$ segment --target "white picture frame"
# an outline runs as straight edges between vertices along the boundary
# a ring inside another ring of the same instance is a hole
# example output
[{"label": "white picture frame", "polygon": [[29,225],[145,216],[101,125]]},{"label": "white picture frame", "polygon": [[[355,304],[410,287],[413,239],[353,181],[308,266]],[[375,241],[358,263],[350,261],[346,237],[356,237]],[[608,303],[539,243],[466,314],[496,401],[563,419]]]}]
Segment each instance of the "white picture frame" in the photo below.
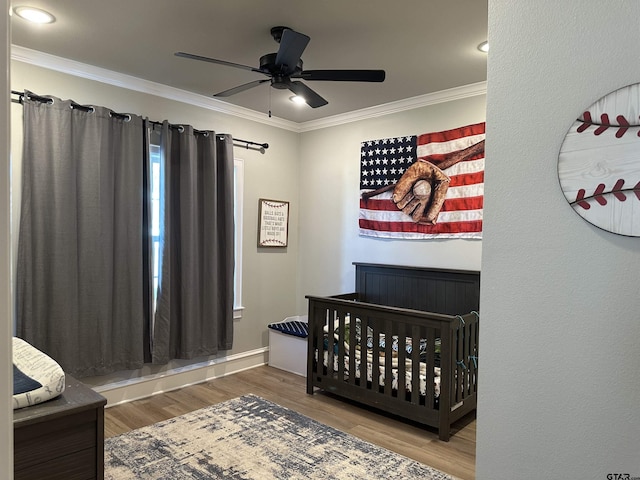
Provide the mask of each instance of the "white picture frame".
[{"label": "white picture frame", "polygon": [[287,247],[288,243],[288,230],[289,202],[285,201],[266,199],[260,198],[259,203],[258,230],[258,247],[275,247],[280,248]]}]

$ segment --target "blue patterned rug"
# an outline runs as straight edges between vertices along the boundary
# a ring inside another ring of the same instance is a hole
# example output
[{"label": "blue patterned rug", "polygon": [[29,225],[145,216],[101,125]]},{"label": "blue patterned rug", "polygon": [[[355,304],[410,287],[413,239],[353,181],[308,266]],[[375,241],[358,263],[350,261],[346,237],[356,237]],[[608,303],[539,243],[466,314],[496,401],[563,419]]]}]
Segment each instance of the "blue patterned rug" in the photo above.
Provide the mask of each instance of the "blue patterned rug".
[{"label": "blue patterned rug", "polygon": [[142,479],[165,480],[196,479],[255,480],[282,479],[364,480],[389,479],[454,480],[449,475],[320,423],[298,413],[253,395],[247,395],[105,440],[105,480]]}]

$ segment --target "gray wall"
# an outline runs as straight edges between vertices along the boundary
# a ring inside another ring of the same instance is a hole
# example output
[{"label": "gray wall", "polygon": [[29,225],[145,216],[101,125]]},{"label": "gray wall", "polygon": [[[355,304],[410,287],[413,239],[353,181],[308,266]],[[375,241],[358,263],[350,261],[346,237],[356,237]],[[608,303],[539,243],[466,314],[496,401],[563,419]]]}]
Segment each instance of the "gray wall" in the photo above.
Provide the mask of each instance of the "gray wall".
[{"label": "gray wall", "polygon": [[624,472],[640,478],[640,383],[638,379],[640,330],[638,282],[640,267],[640,239],[614,235],[585,223],[566,203],[557,180],[557,155],[569,126],[589,105],[611,91],[640,81],[640,63],[638,58],[640,1],[599,0],[518,2],[503,0],[491,0],[489,16],[490,50],[488,70],[485,214],[482,260],[482,290],[481,369],[477,432],[477,479],[607,479],[607,474]]},{"label": "gray wall", "polygon": [[470,239],[407,241],[378,239],[359,236],[358,218],[359,212],[360,143],[367,140],[440,131],[484,121],[486,97],[482,94],[365,120],[303,133],[300,150],[300,293],[297,298],[303,302],[300,309],[305,310],[304,294],[320,295],[352,292],[355,284],[355,271],[352,261],[480,270],[482,241]]}]

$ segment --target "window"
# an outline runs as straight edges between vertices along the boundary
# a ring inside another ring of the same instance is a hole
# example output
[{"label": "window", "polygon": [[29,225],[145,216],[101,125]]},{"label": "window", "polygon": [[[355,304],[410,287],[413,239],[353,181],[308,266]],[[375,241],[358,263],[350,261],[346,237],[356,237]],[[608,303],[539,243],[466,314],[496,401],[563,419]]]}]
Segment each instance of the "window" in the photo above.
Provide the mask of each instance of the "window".
[{"label": "window", "polygon": [[155,313],[156,306],[158,283],[160,272],[160,262],[159,258],[160,246],[160,224],[161,176],[161,150],[160,145],[150,144],[150,151],[151,175],[151,227],[153,274],[153,289],[152,293],[153,297],[152,310]]},{"label": "window", "polygon": [[244,161],[240,159],[234,159],[234,226],[235,230],[234,245],[235,258],[234,281],[234,318],[241,318],[243,309],[242,302],[242,255],[243,207],[243,194],[244,172]]},{"label": "window", "polygon": [[[157,292],[161,266],[160,251],[160,236],[162,219],[161,214],[161,186],[163,182],[161,164],[161,148],[159,144],[150,143],[151,180],[151,227],[153,266],[153,311],[155,312]],[[235,255],[234,262],[235,266],[234,273],[234,318],[241,318],[243,309],[242,302],[242,238],[244,161],[240,159],[234,159],[234,166],[234,247]]]}]

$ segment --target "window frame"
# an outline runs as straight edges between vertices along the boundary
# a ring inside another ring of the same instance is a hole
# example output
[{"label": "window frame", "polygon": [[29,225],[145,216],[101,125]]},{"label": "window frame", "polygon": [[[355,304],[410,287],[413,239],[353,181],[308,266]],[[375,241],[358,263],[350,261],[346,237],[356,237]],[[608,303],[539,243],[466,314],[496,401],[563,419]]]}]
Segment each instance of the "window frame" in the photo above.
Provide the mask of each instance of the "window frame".
[{"label": "window frame", "polygon": [[[160,229],[160,216],[161,212],[160,203],[161,198],[160,191],[153,188],[162,182],[161,170],[162,154],[162,148],[160,144],[154,143],[149,139],[148,145],[150,173],[150,183],[149,187],[151,208],[149,222],[149,232],[151,243],[151,251],[150,253],[152,276],[151,282],[152,286],[152,313],[155,317],[155,312],[157,305],[157,297],[158,283],[160,275],[159,268],[160,263],[159,259]],[[156,164],[158,168],[157,172],[153,171]],[[154,193],[157,193],[158,197],[156,199]],[[157,232],[153,230],[157,228]]]}]

